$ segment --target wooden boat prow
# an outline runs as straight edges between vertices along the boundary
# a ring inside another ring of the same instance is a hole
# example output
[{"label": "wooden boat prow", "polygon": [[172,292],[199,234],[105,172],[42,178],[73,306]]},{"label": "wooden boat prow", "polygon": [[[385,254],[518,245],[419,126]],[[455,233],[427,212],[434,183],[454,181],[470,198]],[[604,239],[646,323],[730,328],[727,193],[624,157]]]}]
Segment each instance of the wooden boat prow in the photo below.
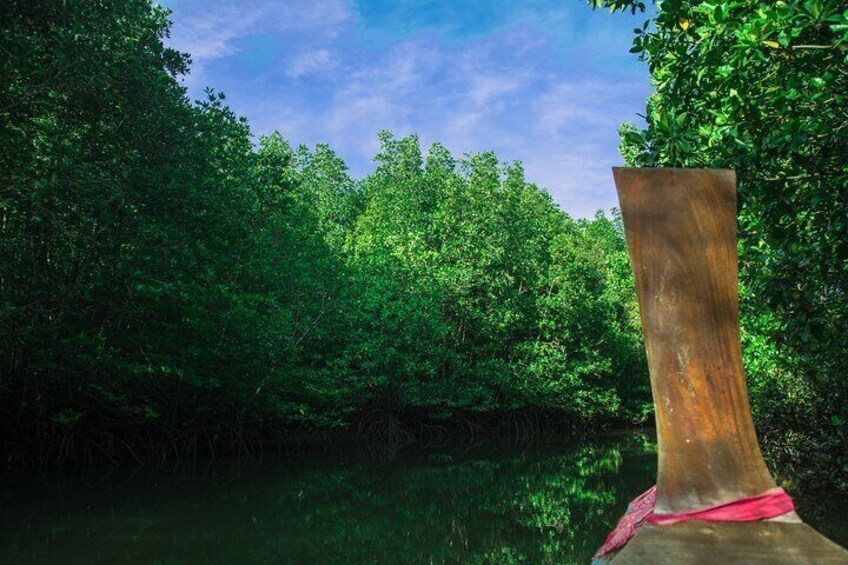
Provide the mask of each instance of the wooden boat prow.
[{"label": "wooden boat prow", "polygon": [[[743,372],[738,307],[736,211],[736,172],[723,170],[613,168],[635,280],[655,406],[658,444],[657,514],[675,514],[757,496],[777,486],[763,460],[753,424]],[[749,522],[714,522],[692,521],[662,526],[647,524],[609,561],[617,565],[632,563],[848,563],[848,552],[809,527],[793,513],[771,521]]]}]

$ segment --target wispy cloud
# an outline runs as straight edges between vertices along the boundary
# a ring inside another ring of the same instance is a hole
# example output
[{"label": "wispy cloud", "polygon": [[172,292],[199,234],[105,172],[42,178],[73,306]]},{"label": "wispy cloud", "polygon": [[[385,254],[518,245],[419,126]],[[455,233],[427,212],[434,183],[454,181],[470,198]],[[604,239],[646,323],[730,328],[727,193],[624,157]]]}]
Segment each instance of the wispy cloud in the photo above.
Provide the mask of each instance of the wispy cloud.
[{"label": "wispy cloud", "polygon": [[[206,80],[217,78],[204,74],[209,63],[241,52],[243,48],[241,41],[248,38],[272,34],[280,35],[294,43],[304,36],[313,44],[327,44],[337,37],[346,22],[353,17],[345,0],[296,1],[258,0],[185,0],[174,6],[174,24],[170,43],[173,48],[192,54],[193,70],[187,82],[191,85],[197,85],[201,79]],[[301,58],[295,64],[302,74],[314,71],[315,60],[311,69],[309,58]],[[318,49],[310,53],[323,53],[327,49]]]},{"label": "wispy cloud", "polygon": [[195,60],[206,62],[233,54],[238,50],[236,40],[249,36],[274,33],[309,32],[313,39],[333,39],[339,32],[342,25],[353,16],[344,0],[298,1],[251,0],[195,0],[181,2],[175,10],[174,17],[176,24],[173,30],[171,42],[173,47],[191,53]]},{"label": "wispy cloud", "polygon": [[321,48],[313,50],[297,53],[292,56],[289,62],[287,74],[293,78],[299,78],[303,76],[331,71],[335,68],[337,61],[332,52],[328,49]]},{"label": "wispy cloud", "polygon": [[[531,5],[500,0],[470,0],[461,11],[449,0],[405,1],[374,0],[355,2],[352,7],[342,0],[214,0],[207,2],[184,0],[175,8],[173,46],[194,53],[196,71],[188,86],[195,92],[207,84],[226,91],[233,109],[248,117],[257,134],[277,129],[298,143],[328,142],[347,160],[355,174],[367,174],[377,147],[376,132],[389,128],[398,134],[419,133],[423,143],[443,142],[457,154],[494,149],[502,160],[523,160],[529,180],[549,189],[557,202],[573,215],[586,216],[616,203],[609,166],[618,163],[616,126],[642,112],[649,89],[646,69],[627,53],[634,21],[626,16],[590,12],[584,4],[542,0]],[[250,41],[258,36],[274,38],[274,43]],[[264,61],[261,66],[246,64],[250,58]]]}]

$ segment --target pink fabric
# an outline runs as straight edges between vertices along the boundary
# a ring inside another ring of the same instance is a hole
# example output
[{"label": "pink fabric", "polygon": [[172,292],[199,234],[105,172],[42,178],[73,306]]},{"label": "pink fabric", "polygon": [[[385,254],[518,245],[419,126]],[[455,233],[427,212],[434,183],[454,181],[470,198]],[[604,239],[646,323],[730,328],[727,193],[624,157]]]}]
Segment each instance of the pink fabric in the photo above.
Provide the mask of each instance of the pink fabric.
[{"label": "pink fabric", "polygon": [[723,522],[746,522],[770,519],[795,511],[792,500],[781,487],[771,489],[759,495],[701,509],[674,514],[654,514],[656,498],[656,485],[647,491],[632,501],[615,528],[595,555],[596,558],[621,548],[632,538],[645,522],[660,525],[669,525],[692,520]]},{"label": "pink fabric", "polygon": [[641,527],[646,519],[653,514],[656,497],[656,484],[647,491],[637,497],[629,504],[625,513],[620,519],[614,530],[609,534],[604,543],[598,550],[594,556],[596,558],[621,548],[632,538]]},{"label": "pink fabric", "polygon": [[646,518],[648,522],[660,525],[668,525],[691,520],[697,520],[726,522],[745,522],[769,519],[794,511],[794,505],[791,498],[787,495],[783,489],[778,487],[753,497],[738,500],[702,509],[674,514],[657,514],[653,513]]}]

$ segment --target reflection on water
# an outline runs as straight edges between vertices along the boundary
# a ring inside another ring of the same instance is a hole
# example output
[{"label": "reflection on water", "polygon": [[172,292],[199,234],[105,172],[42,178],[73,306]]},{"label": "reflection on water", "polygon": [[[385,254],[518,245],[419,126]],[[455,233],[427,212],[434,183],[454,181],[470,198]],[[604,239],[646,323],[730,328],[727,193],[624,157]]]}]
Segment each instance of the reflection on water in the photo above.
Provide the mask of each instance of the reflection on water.
[{"label": "reflection on water", "polygon": [[631,499],[651,485],[655,474],[655,445],[644,435],[626,434],[565,445],[550,445],[522,450],[488,446],[471,450],[409,451],[387,464],[353,452],[296,455],[235,470],[220,470],[196,476],[161,479],[163,475],[109,476],[64,484],[50,481],[6,485],[0,501],[0,563],[586,563]]}]

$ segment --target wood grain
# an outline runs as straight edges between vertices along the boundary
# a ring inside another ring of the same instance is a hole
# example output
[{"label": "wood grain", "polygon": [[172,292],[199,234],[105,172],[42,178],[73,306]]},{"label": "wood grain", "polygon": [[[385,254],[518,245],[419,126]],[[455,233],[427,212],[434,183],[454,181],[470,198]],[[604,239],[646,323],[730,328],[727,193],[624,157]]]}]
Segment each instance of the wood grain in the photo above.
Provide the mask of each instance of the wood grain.
[{"label": "wood grain", "polygon": [[696,509],[758,494],[776,486],[763,461],[752,421],[742,367],[738,319],[735,175],[733,171],[674,169],[613,169],[636,283],[655,406],[659,448],[657,512],[665,513]]},{"label": "wood grain", "polygon": [[[756,495],[776,486],[763,460],[753,424],[742,367],[738,312],[736,208],[736,174],[729,170],[655,169],[613,168],[637,291],[656,413],[658,448],[657,513],[679,513]],[[616,563],[848,563],[848,552],[800,522],[795,513],[780,518],[796,523],[766,522],[742,523],[687,522],[671,526],[645,526],[611,562]]]}]

